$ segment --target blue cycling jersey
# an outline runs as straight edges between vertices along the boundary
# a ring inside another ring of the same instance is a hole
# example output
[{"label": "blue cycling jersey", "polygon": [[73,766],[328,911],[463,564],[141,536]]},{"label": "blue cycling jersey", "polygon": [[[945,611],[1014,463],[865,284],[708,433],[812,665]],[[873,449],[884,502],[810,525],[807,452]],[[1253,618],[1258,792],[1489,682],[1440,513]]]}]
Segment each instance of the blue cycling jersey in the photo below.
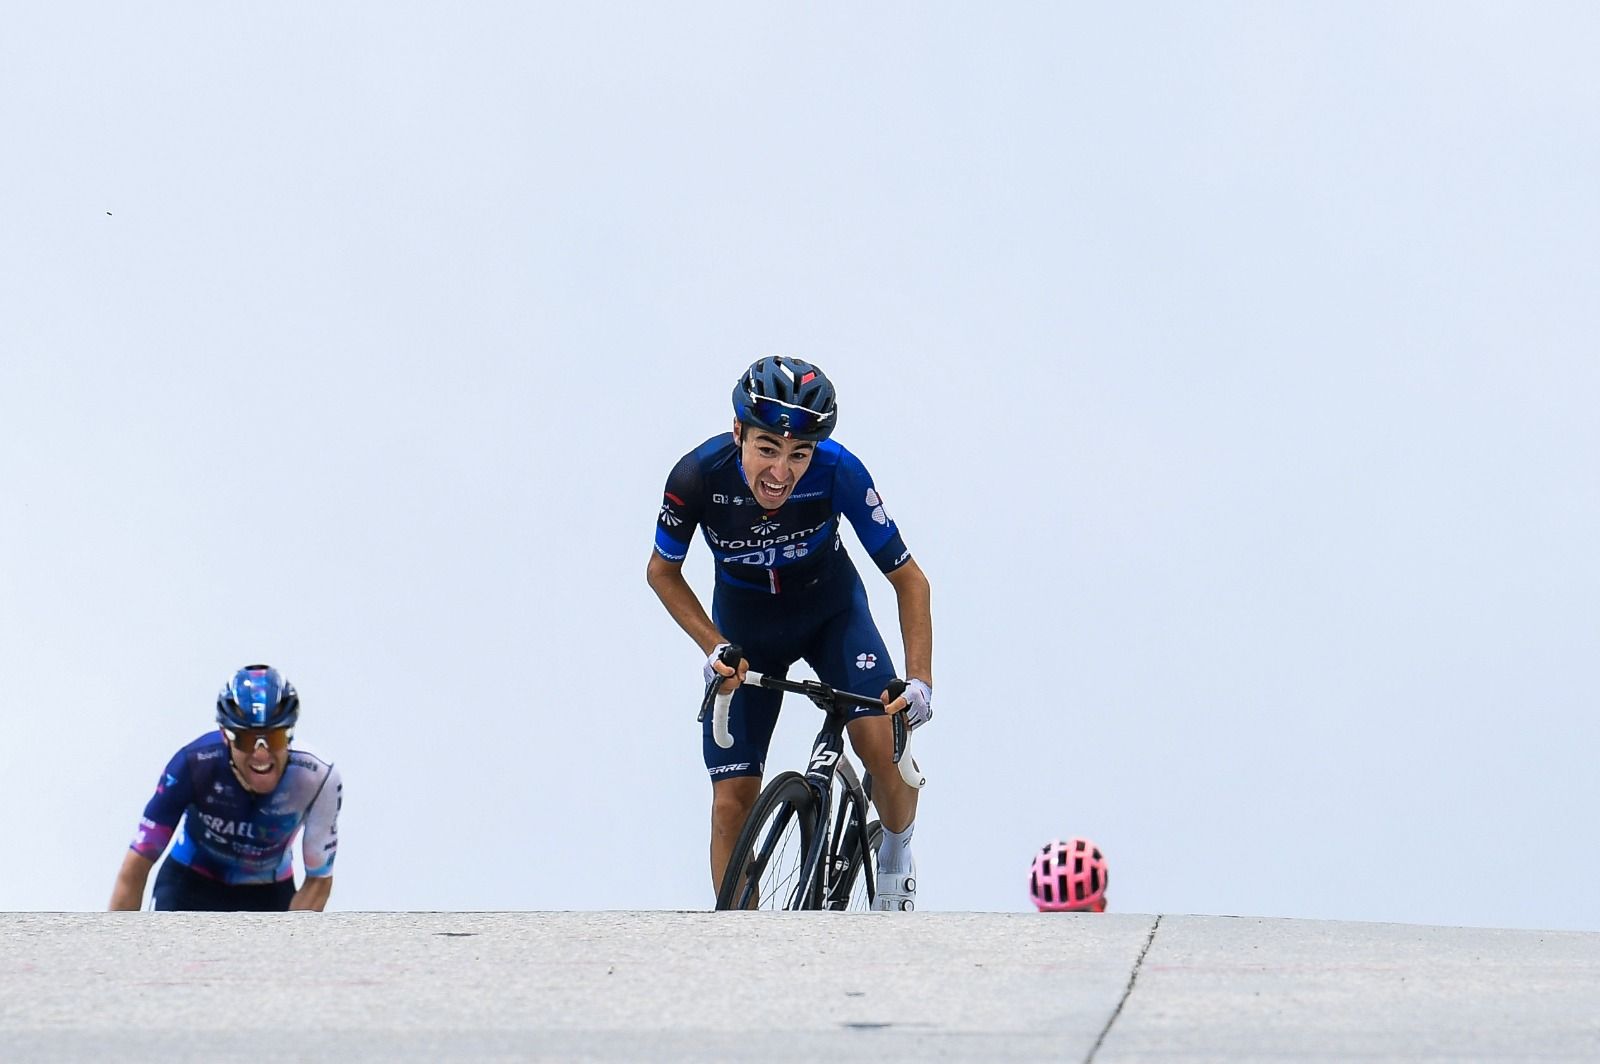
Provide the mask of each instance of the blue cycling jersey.
[{"label": "blue cycling jersey", "polygon": [[228,884],[258,884],[293,879],[290,845],[303,827],[302,848],[307,877],[330,877],[337,847],[337,817],[342,800],[342,784],[337,768],[303,751],[291,748],[284,774],[271,794],[257,795],[245,789],[232,771],[227,745],[220,731],[212,730],[182,748],[170,760],[145,810],[131,848],[154,862],[172,841],[171,859],[203,876]]},{"label": "blue cycling jersey", "polygon": [[777,594],[815,585],[847,565],[839,535],[838,516],[846,517],[877,567],[888,574],[911,558],[863,463],[831,438],[817,443],[811,463],[786,502],[777,511],[762,511],[747,484],[732,432],[715,436],[682,458],[669,475],[657,524],[655,550],[667,561],[682,562],[696,527],[700,527],[716,561],[718,582]]},{"label": "blue cycling jersey", "polygon": [[[715,436],[682,458],[670,473],[657,523],[655,550],[669,562],[682,562],[698,525],[716,561],[717,584],[712,605],[713,622],[725,637],[741,646],[753,669],[783,677],[794,662],[804,659],[826,684],[869,697],[878,697],[894,674],[894,666],[869,611],[865,590],[840,538],[839,516],[847,518],[875,564],[886,574],[903,566],[911,557],[861,461],[834,440],[817,443],[809,466],[779,510],[763,511],[749,488],[740,461],[740,450],[731,432]],[[705,765],[712,779],[762,775],[781,700],[779,692],[745,686],[735,692],[728,717],[734,744],[726,750],[715,745],[709,713],[702,724]]]}]

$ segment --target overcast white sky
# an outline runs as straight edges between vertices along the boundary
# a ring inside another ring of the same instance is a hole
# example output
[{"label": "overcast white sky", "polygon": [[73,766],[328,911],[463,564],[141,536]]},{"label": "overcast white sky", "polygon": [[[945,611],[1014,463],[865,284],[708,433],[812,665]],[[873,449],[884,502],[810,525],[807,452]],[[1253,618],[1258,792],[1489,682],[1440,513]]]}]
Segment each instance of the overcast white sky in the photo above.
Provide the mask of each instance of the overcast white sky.
[{"label": "overcast white sky", "polygon": [[[1600,13],[1590,4],[684,5],[59,3],[10,9],[0,30],[0,792],[13,840],[0,877],[0,909],[99,909],[160,767],[210,724],[215,690],[238,665],[269,660],[302,690],[301,746],[340,764],[346,783],[335,909],[704,908],[708,787],[694,718],[700,660],[643,582],[661,484],[677,456],[727,425],[731,381],[758,354],[788,352],[822,364],[842,392],[840,440],[863,457],[935,589],[937,718],[918,738],[928,784],[916,835],[923,909],[1023,910],[1030,853],[1055,835],[1088,834],[1109,854],[1113,909],[1598,929],[1600,542]],[[799,762],[819,716],[791,705],[772,762]],[[867,573],[880,621],[898,651],[889,585]],[[709,563],[697,546],[689,573],[708,593]]]}]

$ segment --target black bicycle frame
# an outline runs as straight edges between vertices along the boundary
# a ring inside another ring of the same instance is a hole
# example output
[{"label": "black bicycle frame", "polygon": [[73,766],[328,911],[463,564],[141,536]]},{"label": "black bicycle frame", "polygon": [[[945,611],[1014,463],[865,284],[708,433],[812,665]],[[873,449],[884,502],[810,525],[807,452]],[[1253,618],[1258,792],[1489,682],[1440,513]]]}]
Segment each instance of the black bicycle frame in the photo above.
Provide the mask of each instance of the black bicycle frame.
[{"label": "black bicycle frame", "polygon": [[[864,850],[867,844],[867,792],[844,751],[842,732],[844,716],[831,706],[826,708],[829,718],[816,736],[805,778],[816,800],[816,822],[818,827],[803,861],[790,908],[803,908],[802,901],[812,901],[818,909],[834,901],[835,878],[849,869],[836,867],[834,860],[838,847],[853,826]],[[848,822],[834,823],[831,806],[836,777],[842,779],[852,801],[848,803]]]},{"label": "black bicycle frame", "polygon": [[[849,871],[849,865],[835,867],[838,849],[854,830],[859,840],[865,866],[868,846],[868,805],[871,795],[871,778],[859,779],[844,752],[843,734],[846,723],[846,706],[878,706],[878,701],[812,681],[796,682],[749,671],[746,679],[776,691],[803,694],[826,714],[824,726],[817,734],[804,778],[817,803],[816,830],[802,862],[799,878],[786,908],[803,909],[803,902],[815,902],[816,909],[833,903],[834,877]],[[714,713],[713,732],[721,746],[732,742],[725,738],[728,706],[732,695],[720,693],[721,677],[713,677],[707,685],[699,714]],[[905,758],[909,732],[902,713],[891,716],[894,741],[893,759],[909,786],[921,787],[924,781],[915,765]],[[843,779],[848,795],[849,816],[834,823],[832,804],[836,776]],[[719,655],[721,662],[732,670],[741,659],[742,650],[730,644]],[[899,698],[907,683],[895,678],[886,684],[889,698]],[[762,845],[763,855],[768,854],[776,839],[770,836]],[[870,899],[876,888],[868,876],[867,886]]]}]

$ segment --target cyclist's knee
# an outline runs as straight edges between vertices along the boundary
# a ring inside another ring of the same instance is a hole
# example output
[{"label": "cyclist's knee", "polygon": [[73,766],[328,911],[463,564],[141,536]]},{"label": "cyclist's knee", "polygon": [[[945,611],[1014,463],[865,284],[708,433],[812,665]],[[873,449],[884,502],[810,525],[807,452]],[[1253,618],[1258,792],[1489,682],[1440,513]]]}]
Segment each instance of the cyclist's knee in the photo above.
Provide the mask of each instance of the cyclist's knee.
[{"label": "cyclist's knee", "polygon": [[714,830],[720,833],[733,834],[739,831],[758,797],[760,781],[758,777],[740,777],[718,781],[713,788],[712,818]]}]

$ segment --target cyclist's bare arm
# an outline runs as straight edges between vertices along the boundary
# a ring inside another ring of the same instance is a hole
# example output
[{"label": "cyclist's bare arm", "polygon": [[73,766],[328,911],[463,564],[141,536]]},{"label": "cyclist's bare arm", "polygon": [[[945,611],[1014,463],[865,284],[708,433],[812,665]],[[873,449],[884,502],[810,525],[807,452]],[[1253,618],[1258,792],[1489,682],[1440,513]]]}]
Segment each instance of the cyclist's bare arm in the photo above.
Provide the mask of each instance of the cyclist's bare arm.
[{"label": "cyclist's bare arm", "polygon": [[108,907],[108,911],[136,911],[141,909],[147,880],[154,861],[130,849],[126,853],[117,877]]},{"label": "cyclist's bare arm", "polygon": [[920,679],[931,687],[933,683],[931,658],[932,654],[933,626],[931,616],[931,588],[927,578],[914,558],[886,575],[897,596],[899,618],[904,644],[906,677]]},{"label": "cyclist's bare arm", "polygon": [[289,905],[289,911],[305,910],[322,912],[330,896],[333,879],[332,875],[321,877],[307,877],[300,889],[296,891]]},{"label": "cyclist's bare arm", "polygon": [[696,643],[704,653],[709,655],[719,644],[727,641],[717,629],[683,575],[681,563],[669,562],[653,551],[647,569],[647,581],[671,616]]}]

